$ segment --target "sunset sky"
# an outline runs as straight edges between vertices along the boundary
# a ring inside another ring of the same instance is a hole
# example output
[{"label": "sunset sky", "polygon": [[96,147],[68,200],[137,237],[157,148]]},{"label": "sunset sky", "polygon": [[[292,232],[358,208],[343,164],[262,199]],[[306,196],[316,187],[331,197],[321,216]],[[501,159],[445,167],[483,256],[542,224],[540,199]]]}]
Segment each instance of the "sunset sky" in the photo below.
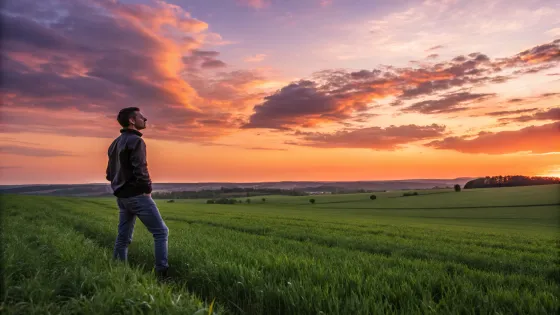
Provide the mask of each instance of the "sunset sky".
[{"label": "sunset sky", "polygon": [[494,175],[560,175],[560,1],[493,1],[428,0],[422,1],[330,0],[6,0],[2,5],[1,88],[3,101],[0,110],[0,184],[88,183],[105,182],[108,145],[120,134],[116,116],[122,107],[138,106],[148,119],[148,128],[142,132],[147,145],[148,165],[153,182],[260,181],[303,180],[378,180],[424,178],[449,178]]}]

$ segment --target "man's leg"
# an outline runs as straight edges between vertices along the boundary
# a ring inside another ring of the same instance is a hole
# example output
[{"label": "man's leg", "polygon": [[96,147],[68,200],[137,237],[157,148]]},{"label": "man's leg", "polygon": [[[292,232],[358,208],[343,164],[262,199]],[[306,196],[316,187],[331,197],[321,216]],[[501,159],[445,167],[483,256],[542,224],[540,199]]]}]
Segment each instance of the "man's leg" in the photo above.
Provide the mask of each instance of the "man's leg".
[{"label": "man's leg", "polygon": [[119,208],[119,217],[118,234],[115,242],[114,249],[113,258],[124,261],[128,260],[127,259],[128,249],[128,245],[131,243],[133,234],[136,217],[133,213],[129,211],[126,202],[121,200],[117,200]]},{"label": "man's leg", "polygon": [[152,234],[154,239],[155,261],[155,268],[157,273],[164,273],[168,268],[168,228],[165,224],[158,209],[156,204],[150,196],[143,195],[135,197],[136,201],[134,204],[134,212]]}]

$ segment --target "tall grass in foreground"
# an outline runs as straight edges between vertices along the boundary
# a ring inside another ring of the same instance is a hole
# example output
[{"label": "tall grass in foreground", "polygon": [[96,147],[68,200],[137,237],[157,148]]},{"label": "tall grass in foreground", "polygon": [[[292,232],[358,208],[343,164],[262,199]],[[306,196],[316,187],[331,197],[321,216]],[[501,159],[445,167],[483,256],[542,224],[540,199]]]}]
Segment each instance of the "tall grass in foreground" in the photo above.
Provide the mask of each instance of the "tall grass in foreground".
[{"label": "tall grass in foreground", "polygon": [[[4,272],[5,290],[2,294],[2,302],[0,309],[5,314],[168,314],[208,314],[207,308],[200,300],[179,287],[157,283],[153,275],[147,273],[139,268],[112,261],[109,250],[102,248],[70,227],[54,220],[51,212],[56,209],[39,208],[44,211],[36,211],[26,207],[16,207],[12,204],[5,209],[3,226]],[[26,204],[36,208],[39,204]]]}]

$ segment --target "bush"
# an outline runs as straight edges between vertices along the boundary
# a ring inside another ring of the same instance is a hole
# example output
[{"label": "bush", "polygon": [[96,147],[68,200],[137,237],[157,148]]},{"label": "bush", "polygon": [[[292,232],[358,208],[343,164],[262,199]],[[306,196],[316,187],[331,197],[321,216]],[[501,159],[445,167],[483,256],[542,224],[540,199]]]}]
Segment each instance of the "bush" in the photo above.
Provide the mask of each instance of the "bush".
[{"label": "bush", "polygon": [[207,204],[235,204],[236,202],[236,200],[235,199],[221,198],[217,200],[209,200],[208,199]]},{"label": "bush", "polygon": [[251,199],[246,199],[246,203],[249,204],[251,203]]},{"label": "bush", "polygon": [[403,196],[416,196],[419,194],[416,192],[407,192],[403,193]]},{"label": "bush", "polygon": [[376,199],[376,195],[371,195],[370,198],[371,200],[375,200]]},{"label": "bush", "polygon": [[169,200],[166,202],[170,203],[174,203],[176,201],[174,200]]},{"label": "bush", "polygon": [[315,199],[311,199],[308,201],[312,204],[316,203],[315,202]]},{"label": "bush", "polygon": [[456,192],[460,192],[461,190],[461,186],[459,184],[455,184],[457,185],[454,185],[454,188]]}]

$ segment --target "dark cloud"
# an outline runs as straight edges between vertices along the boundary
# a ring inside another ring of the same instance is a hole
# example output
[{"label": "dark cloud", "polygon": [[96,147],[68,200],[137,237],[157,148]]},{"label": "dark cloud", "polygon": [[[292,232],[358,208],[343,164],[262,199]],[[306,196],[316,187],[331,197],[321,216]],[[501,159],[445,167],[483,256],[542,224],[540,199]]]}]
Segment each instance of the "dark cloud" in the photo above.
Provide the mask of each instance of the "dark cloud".
[{"label": "dark cloud", "polygon": [[533,112],[539,109],[537,108],[532,108],[528,109],[524,109],[507,111],[498,111],[486,113],[483,115],[488,116],[504,116],[518,114],[532,112]]},{"label": "dark cloud", "polygon": [[[331,91],[320,88],[315,82],[307,80],[302,80],[284,87],[273,95],[266,96],[263,103],[254,107],[255,113],[250,117],[250,121],[243,128],[257,128],[288,129],[297,126],[311,127],[318,123],[328,121],[338,121],[350,118],[352,113],[366,110],[367,106],[363,99],[365,95],[360,91],[352,91],[345,86]],[[336,88],[335,83],[331,87]]]},{"label": "dark cloud", "polygon": [[207,51],[195,49],[195,50],[192,51],[192,56],[194,56],[202,58],[214,58],[218,57],[220,53],[216,51]]},{"label": "dark cloud", "polygon": [[68,152],[59,150],[50,149],[35,147],[24,146],[16,145],[0,145],[0,153],[12,155],[28,156],[35,157],[52,157],[67,156],[71,156],[72,154]]},{"label": "dark cloud", "polygon": [[432,114],[447,113],[461,111],[468,109],[465,105],[467,103],[480,102],[496,95],[492,94],[481,93],[475,94],[467,92],[461,92],[459,93],[448,94],[439,99],[433,100],[429,100],[415,103],[403,109],[404,112],[415,112],[425,114]]},{"label": "dark cloud", "polygon": [[219,56],[219,52],[215,51],[193,50],[190,56],[183,57],[183,61],[188,67],[191,71],[195,71],[199,68],[204,69],[211,69],[222,68],[228,66],[223,61],[214,59]]},{"label": "dark cloud", "polygon": [[502,118],[498,120],[501,122],[524,122],[540,120],[549,120],[560,121],[560,107],[554,107],[556,108],[551,108],[547,110],[542,110],[535,113],[531,115],[524,115],[516,117],[510,118]]},{"label": "dark cloud", "polygon": [[516,103],[524,101],[524,99],[518,98],[514,98],[509,100],[508,99],[508,103]]},{"label": "dark cloud", "polygon": [[426,50],[426,52],[432,51],[444,48],[446,46],[441,45],[438,45],[434,46]]},{"label": "dark cloud", "polygon": [[428,59],[436,59],[440,56],[437,54],[431,54],[426,57]]},{"label": "dark cloud", "polygon": [[317,84],[312,81],[303,80],[284,87],[276,93],[266,97],[264,102],[254,108],[255,113],[251,117],[249,123],[244,126],[246,128],[260,128],[287,129],[291,126],[306,124],[310,119],[303,121],[297,119],[301,117],[320,119],[322,117],[346,116],[340,112],[335,99],[323,92],[319,90]]},{"label": "dark cloud", "polygon": [[219,60],[206,60],[201,64],[201,68],[205,69],[209,69],[222,68],[227,66],[225,63]]},{"label": "dark cloud", "polygon": [[339,131],[334,133],[315,133],[297,132],[296,135],[300,136],[300,141],[292,142],[291,144],[298,145],[325,148],[366,148],[378,150],[395,150],[408,143],[435,138],[442,136],[445,130],[445,126],[436,124],[424,126],[420,126],[411,124],[413,125],[391,126],[385,128],[375,127]]},{"label": "dark cloud", "polygon": [[464,137],[450,137],[428,143],[427,146],[439,149],[452,150],[465,153],[498,154],[503,154],[529,151],[537,153],[560,152],[560,122],[553,123],[540,126],[531,126],[518,130],[513,131],[489,132],[484,132],[472,139],[468,139]]}]

